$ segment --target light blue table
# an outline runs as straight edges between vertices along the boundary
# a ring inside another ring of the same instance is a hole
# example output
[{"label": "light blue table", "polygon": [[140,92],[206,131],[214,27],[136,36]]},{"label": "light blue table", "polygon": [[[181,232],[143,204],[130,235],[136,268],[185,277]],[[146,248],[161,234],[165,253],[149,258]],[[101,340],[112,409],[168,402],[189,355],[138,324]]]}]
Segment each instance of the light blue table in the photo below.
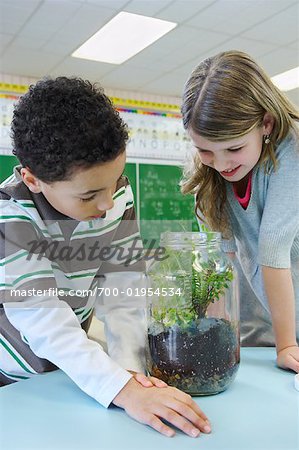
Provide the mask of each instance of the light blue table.
[{"label": "light blue table", "polygon": [[163,437],[153,430],[130,419],[123,410],[114,407],[107,410],[85,394],[62,372],[58,371],[38,376],[30,380],[22,381],[0,389],[0,446],[1,450],[127,450],[208,450],[299,450],[299,394],[293,387],[294,374],[275,368],[275,353],[273,348],[248,348],[241,351],[241,365],[235,381],[227,391],[214,396],[197,398],[198,403],[210,418],[213,428],[211,435],[202,435],[196,439],[191,438],[178,431],[174,438]]}]

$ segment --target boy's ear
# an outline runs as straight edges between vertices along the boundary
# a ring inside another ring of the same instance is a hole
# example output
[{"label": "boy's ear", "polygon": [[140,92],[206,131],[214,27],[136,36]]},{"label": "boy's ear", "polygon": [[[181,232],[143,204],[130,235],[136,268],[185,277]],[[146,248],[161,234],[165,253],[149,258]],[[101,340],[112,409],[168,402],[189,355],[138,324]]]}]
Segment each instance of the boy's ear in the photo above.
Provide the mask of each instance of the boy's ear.
[{"label": "boy's ear", "polygon": [[270,135],[272,132],[274,126],[275,120],[273,116],[269,113],[267,111],[264,115],[263,120],[263,134],[268,135]]},{"label": "boy's ear", "polygon": [[22,168],[20,171],[23,181],[32,193],[39,193],[41,192],[41,188],[40,183],[38,179],[35,175],[33,175],[31,171],[26,167],[27,168]]}]

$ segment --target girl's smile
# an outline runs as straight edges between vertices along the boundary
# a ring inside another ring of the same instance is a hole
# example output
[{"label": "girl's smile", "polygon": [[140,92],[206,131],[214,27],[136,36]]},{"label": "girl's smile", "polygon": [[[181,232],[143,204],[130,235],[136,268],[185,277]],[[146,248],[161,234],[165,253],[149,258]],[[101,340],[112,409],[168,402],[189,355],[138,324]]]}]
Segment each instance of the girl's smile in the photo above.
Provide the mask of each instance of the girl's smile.
[{"label": "girl's smile", "polygon": [[229,169],[221,172],[219,173],[224,177],[231,177],[235,175],[238,170],[241,166],[240,164],[238,167],[237,165],[237,167],[233,169]]}]

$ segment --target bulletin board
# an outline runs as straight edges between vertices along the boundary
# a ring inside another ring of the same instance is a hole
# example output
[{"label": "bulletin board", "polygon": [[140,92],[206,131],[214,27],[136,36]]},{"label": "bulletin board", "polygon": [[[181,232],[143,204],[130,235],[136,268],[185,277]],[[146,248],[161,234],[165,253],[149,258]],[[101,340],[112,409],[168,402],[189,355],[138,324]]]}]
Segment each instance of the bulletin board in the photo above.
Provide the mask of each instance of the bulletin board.
[{"label": "bulletin board", "polygon": [[[160,223],[167,221],[174,225],[181,221],[192,223],[192,228],[197,227],[194,217],[194,201],[193,196],[183,196],[180,192],[179,183],[182,176],[182,171],[180,167],[189,149],[190,145],[183,128],[178,106],[169,104],[157,103],[127,99],[111,98],[121,116],[128,125],[130,137],[127,148],[127,156],[141,162],[128,162],[124,173],[129,177],[133,190],[138,218],[140,219],[142,235],[147,236],[155,234],[154,230],[161,229]],[[18,160],[12,155],[12,146],[10,138],[10,125],[14,105],[22,93],[26,92],[28,86],[23,86],[0,83],[0,122],[1,126],[0,143],[0,182],[10,175],[14,166],[18,164]],[[159,163],[163,158],[163,164]]]}]

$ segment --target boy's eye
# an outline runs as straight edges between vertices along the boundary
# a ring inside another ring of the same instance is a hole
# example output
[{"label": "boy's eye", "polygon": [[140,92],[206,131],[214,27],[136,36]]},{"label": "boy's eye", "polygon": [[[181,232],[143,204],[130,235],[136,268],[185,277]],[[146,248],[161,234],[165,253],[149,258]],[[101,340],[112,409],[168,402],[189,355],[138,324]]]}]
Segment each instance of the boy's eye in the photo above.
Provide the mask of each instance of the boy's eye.
[{"label": "boy's eye", "polygon": [[80,198],[80,201],[85,202],[91,201],[91,200],[95,198],[95,194],[90,197],[88,198]]},{"label": "boy's eye", "polygon": [[208,154],[211,152],[208,150],[197,149],[199,150],[197,151],[201,154]]}]

